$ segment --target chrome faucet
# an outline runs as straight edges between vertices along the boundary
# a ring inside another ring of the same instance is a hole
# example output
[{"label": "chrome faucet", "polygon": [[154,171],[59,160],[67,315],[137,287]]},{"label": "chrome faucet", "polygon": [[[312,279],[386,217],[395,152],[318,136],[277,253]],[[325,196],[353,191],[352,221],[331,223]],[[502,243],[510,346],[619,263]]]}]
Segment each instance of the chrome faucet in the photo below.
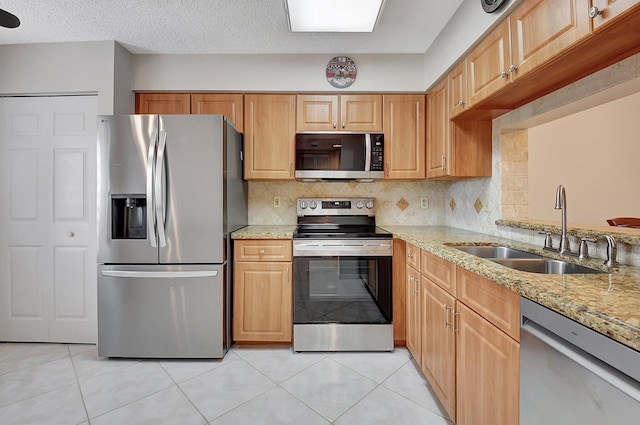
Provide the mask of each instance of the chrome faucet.
[{"label": "chrome faucet", "polygon": [[561,209],[561,235],[560,244],[558,250],[559,254],[570,253],[570,245],[569,240],[567,235],[566,218],[566,193],[565,189],[562,184],[557,186],[556,194],[555,209]]},{"label": "chrome faucet", "polygon": [[607,259],[604,263],[607,267],[612,268],[618,265],[616,258],[617,254],[617,247],[616,242],[613,236],[607,235],[603,235],[602,238],[606,240],[607,244]]}]

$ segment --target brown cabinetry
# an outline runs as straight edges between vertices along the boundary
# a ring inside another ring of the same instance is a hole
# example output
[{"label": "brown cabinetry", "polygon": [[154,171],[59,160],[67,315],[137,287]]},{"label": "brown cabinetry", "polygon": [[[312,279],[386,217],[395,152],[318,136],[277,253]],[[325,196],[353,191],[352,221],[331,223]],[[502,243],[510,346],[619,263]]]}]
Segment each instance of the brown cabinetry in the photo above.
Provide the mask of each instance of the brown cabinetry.
[{"label": "brown cabinetry", "polygon": [[245,95],[244,145],[244,163],[245,171],[244,178],[248,180],[256,179],[267,180],[271,179],[280,180],[293,180],[294,176],[296,95],[272,95],[256,94],[254,95]]},{"label": "brown cabinetry", "polygon": [[425,178],[425,95],[384,95],[383,100],[383,126],[385,138],[384,142],[385,174],[385,179],[397,179],[404,180]]},{"label": "brown cabinetry", "polygon": [[452,179],[472,177],[491,176],[491,121],[487,120],[476,121],[470,120],[450,120],[449,113],[449,96],[447,80],[445,79],[435,86],[427,96],[427,168],[426,173],[428,179]]},{"label": "brown cabinetry", "polygon": [[296,131],[351,131],[374,132],[382,131],[382,95],[297,95],[297,106]]},{"label": "brown cabinetry", "polygon": [[457,424],[488,423],[499,425],[513,425],[519,422],[519,295],[494,282],[462,268],[442,258],[406,243],[406,330],[407,346],[451,419]]},{"label": "brown cabinetry", "polygon": [[135,93],[135,114],[191,114],[191,108],[190,93]]},{"label": "brown cabinetry", "polygon": [[235,240],[235,247],[233,309],[233,339],[240,342],[292,342],[292,249],[290,240]]},{"label": "brown cabinetry", "polygon": [[607,28],[608,26],[629,15],[633,12],[640,9],[640,2],[637,0],[591,0],[591,4],[592,8],[589,11],[589,15],[593,21],[593,28],[596,32]]},{"label": "brown cabinetry", "polygon": [[191,94],[191,114],[223,114],[228,120],[232,122],[235,129],[241,133],[244,131],[243,126],[244,119],[243,114],[243,95],[241,94],[196,93]]}]

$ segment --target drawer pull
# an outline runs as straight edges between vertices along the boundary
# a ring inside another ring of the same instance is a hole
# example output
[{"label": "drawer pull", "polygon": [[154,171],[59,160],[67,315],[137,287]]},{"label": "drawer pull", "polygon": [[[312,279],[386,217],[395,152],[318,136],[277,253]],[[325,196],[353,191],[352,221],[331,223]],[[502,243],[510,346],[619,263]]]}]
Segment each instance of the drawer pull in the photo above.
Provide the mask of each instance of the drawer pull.
[{"label": "drawer pull", "polygon": [[265,255],[265,249],[260,249],[259,252],[259,254],[263,255],[264,253]]}]

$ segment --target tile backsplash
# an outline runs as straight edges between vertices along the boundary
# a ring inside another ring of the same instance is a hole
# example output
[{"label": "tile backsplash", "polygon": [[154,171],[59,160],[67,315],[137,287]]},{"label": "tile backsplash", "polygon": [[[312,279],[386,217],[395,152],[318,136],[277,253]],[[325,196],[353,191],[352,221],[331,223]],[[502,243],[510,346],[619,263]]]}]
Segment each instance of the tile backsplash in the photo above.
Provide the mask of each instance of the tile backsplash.
[{"label": "tile backsplash", "polygon": [[[303,197],[376,197],[376,222],[381,225],[446,225],[447,188],[450,182],[425,181],[395,182],[378,181],[371,183],[310,183],[279,181],[275,182],[253,181],[249,182],[249,225],[289,225],[296,224],[296,199]],[[428,208],[421,208],[421,198],[427,198]],[[274,207],[274,197],[280,197],[280,207]]]}]

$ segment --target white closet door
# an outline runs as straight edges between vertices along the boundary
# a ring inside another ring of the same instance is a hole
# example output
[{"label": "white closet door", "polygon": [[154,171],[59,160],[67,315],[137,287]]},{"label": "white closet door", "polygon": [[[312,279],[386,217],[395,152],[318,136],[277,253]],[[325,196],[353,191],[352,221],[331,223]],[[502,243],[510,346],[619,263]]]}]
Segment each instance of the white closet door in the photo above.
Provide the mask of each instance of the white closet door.
[{"label": "white closet door", "polygon": [[96,131],[97,96],[61,96],[48,97],[0,98],[0,341],[81,342],[96,342]]}]

